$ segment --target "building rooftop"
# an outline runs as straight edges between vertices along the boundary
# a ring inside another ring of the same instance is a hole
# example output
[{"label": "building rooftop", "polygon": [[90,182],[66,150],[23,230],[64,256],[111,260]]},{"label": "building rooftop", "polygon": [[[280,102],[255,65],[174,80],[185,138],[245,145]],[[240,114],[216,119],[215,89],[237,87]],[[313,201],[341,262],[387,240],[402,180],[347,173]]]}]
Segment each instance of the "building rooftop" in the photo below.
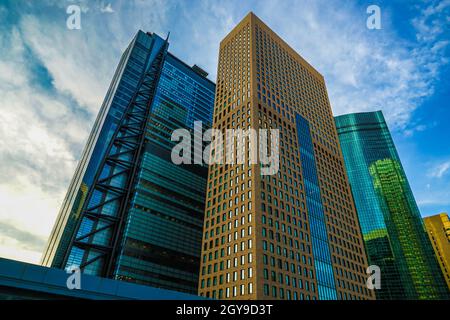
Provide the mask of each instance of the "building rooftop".
[{"label": "building rooftop", "polygon": [[66,284],[67,280],[70,275],[63,270],[52,268],[1,258],[0,259],[0,299],[77,299],[100,300],[192,300],[203,299],[200,297],[175,291],[166,290],[122,281],[81,274],[80,281],[80,289],[68,289]]}]

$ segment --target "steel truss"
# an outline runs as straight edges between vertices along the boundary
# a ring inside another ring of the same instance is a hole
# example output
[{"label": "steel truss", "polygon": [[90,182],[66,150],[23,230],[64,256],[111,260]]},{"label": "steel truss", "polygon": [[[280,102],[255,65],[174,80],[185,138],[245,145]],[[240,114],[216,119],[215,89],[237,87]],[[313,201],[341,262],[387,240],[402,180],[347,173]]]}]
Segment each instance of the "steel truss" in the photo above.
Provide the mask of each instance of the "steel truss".
[{"label": "steel truss", "polygon": [[63,266],[69,267],[71,254],[74,250],[82,254],[80,269],[89,273],[110,278],[114,271],[116,254],[121,242],[123,227],[133,193],[136,177],[141,161],[141,157],[145,139],[145,133],[151,107],[161,72],[162,66],[168,45],[167,38],[153,61],[149,62],[150,52],[148,55],[146,65],[150,63],[146,72],[142,75],[137,88],[114,133],[97,171],[89,191],[63,262]]}]

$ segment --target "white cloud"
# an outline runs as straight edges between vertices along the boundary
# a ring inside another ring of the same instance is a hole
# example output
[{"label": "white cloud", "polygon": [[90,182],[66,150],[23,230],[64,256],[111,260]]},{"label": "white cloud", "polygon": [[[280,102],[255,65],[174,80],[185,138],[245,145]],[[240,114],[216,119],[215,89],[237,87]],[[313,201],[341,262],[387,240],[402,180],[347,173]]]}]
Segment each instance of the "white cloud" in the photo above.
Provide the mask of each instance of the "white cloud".
[{"label": "white cloud", "polygon": [[444,0],[442,1],[431,1],[431,3],[421,10],[420,15],[413,19],[412,22],[417,31],[416,36],[419,41],[429,42],[435,40],[439,35],[445,31],[446,26],[442,20],[448,19],[448,10],[450,7],[450,0]]},{"label": "white cloud", "polygon": [[417,195],[417,203],[421,210],[422,216],[426,216],[433,215],[443,212],[449,212],[450,202],[450,194],[449,185],[447,181],[442,181],[443,179],[438,180],[440,181],[435,181],[436,183],[432,182],[430,186],[423,189],[421,193]]},{"label": "white cloud", "polygon": [[[94,16],[96,15],[86,17],[94,27],[89,32],[98,34],[100,38],[97,40],[107,42],[109,49],[115,50],[116,55],[120,54],[130,42],[132,38],[139,29],[148,32],[154,32],[162,36],[166,35],[168,31],[174,31],[170,18],[177,14],[177,8],[181,3],[176,0],[131,0],[125,1],[114,2],[114,8],[115,14],[101,15],[104,17]],[[183,39],[187,40],[187,36]],[[113,65],[117,64],[117,60]]]},{"label": "white cloud", "polygon": [[432,53],[426,45],[407,42],[395,35],[388,10],[382,7],[383,30],[368,30],[365,24],[367,16],[364,8],[338,2],[307,1],[297,2],[281,2],[271,1],[271,5],[262,7],[256,14],[260,12],[260,17],[306,59],[325,76],[334,113],[339,114],[382,109],[392,129],[401,130],[406,128],[414,111],[425,99],[433,94],[435,77],[441,62],[438,50]]},{"label": "white cloud", "polygon": [[101,12],[104,13],[113,13],[115,12],[112,7],[111,3],[109,3],[106,5],[102,4],[101,8],[100,9]]},{"label": "white cloud", "polygon": [[70,95],[80,106],[87,107],[92,114],[96,114],[99,109],[109,82],[114,72],[114,67],[117,62],[117,53],[109,49],[108,43],[101,41],[95,33],[65,29],[64,25],[39,19],[35,16],[27,15],[21,19],[20,28],[25,42],[42,63],[52,76],[54,87],[62,93]]},{"label": "white cloud", "polygon": [[450,42],[450,41],[446,40],[441,40],[436,42],[431,49],[432,52],[435,53],[440,53],[440,51],[445,49],[448,45]]},{"label": "white cloud", "polygon": [[0,256],[9,259],[17,260],[35,264],[39,264],[39,262],[41,255],[39,251],[27,249],[28,248],[23,248],[22,244],[14,238],[6,237],[1,236],[0,239]]},{"label": "white cloud", "polygon": [[410,137],[414,135],[414,133],[419,132],[425,131],[427,128],[427,126],[423,124],[412,127],[408,127],[410,128],[404,130],[403,133],[406,137]]},{"label": "white cloud", "polygon": [[440,163],[434,166],[431,170],[429,174],[430,177],[439,178],[441,178],[449,172],[450,172],[450,161],[445,161],[447,162]]},{"label": "white cloud", "polygon": [[3,33],[0,37],[0,41],[4,62],[0,65],[0,69],[9,72],[0,72],[0,94],[1,98],[0,129],[0,202],[0,223],[11,226],[10,231],[16,230],[18,235],[30,233],[30,241],[41,239],[36,246],[31,246],[19,239],[11,240],[12,234],[0,233],[0,256],[12,257],[38,263],[38,257],[41,253],[39,248],[45,241],[52,227],[56,213],[68,184],[68,180],[73,172],[76,162],[74,150],[79,150],[84,142],[88,130],[91,124],[75,112],[64,97],[55,96],[33,83],[32,67],[26,57],[26,49],[22,34],[15,26],[8,33]]}]

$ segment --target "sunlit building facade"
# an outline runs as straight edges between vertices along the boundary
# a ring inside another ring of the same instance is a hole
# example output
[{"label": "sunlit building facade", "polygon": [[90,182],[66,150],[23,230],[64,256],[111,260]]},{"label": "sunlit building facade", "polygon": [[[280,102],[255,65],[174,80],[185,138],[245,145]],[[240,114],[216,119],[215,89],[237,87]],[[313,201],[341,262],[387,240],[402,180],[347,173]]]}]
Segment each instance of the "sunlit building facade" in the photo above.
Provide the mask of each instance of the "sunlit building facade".
[{"label": "sunlit building facade", "polygon": [[450,291],[450,221],[449,217],[447,213],[442,213],[440,214],[431,216],[423,218],[425,225],[426,229],[434,250],[435,254],[440,266],[448,287]]},{"label": "sunlit building facade", "polygon": [[207,73],[197,66],[191,67],[168,52],[168,42],[155,34],[139,31],[123,54],[76,171],[44,254],[42,264],[65,269],[70,266],[79,266],[84,273],[128,281],[168,289],[192,293],[197,293],[198,276],[206,185],[207,167],[202,165],[175,165],[171,160],[171,150],[175,143],[170,140],[173,130],[182,128],[193,131],[194,121],[202,121],[204,129],[211,125],[215,86],[207,77]]},{"label": "sunlit building facade", "polygon": [[213,127],[222,131],[226,129],[279,129],[279,171],[272,175],[262,175],[260,164],[212,164],[209,168],[199,289],[199,295],[221,299],[288,299],[293,300],[372,299],[374,294],[366,285],[368,263],[345,169],[323,76],[318,72],[251,12],[224,38],[220,45]]},{"label": "sunlit building facade", "polygon": [[380,267],[381,277],[381,289],[376,290],[377,299],[448,299],[448,292],[443,277],[436,260],[416,203],[390,133],[381,111],[373,112],[348,114],[336,117],[336,126],[363,235],[369,263]]}]

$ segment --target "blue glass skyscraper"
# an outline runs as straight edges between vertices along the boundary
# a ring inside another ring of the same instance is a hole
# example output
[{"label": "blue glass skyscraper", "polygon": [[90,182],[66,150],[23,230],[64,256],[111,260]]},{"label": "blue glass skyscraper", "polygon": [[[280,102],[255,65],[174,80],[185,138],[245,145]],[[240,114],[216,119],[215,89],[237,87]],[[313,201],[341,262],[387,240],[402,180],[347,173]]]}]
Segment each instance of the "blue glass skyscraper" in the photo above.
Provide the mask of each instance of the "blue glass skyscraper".
[{"label": "blue glass skyscraper", "polygon": [[168,42],[155,34],[139,31],[123,54],[63,203],[42,260],[44,265],[62,268],[72,265],[80,266],[85,273],[103,276],[186,292],[196,293],[201,245],[207,167],[202,165],[178,166],[171,162],[172,131],[179,128],[192,129],[194,121],[202,121],[205,129],[211,125],[215,85],[206,78],[207,74],[197,66],[190,67],[167,51]]}]

